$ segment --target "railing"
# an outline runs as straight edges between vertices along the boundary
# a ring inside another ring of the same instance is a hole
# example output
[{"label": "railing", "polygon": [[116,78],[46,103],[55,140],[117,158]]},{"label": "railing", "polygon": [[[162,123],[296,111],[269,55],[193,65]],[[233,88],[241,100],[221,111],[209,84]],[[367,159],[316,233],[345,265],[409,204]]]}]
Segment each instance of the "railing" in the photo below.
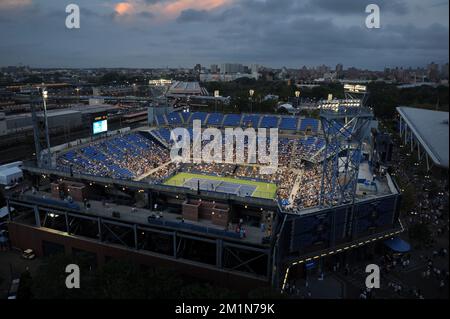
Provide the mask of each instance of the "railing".
[{"label": "railing", "polygon": [[183,230],[187,230],[219,236],[232,238],[235,239],[240,239],[241,237],[239,233],[219,229],[205,226],[202,226],[180,221],[179,222],[171,221],[167,221],[163,219],[149,218],[148,223],[153,225],[174,228]]},{"label": "railing", "polygon": [[[237,187],[231,191],[220,191],[216,189],[223,185],[213,183],[213,185],[200,185],[200,189],[199,189],[202,193],[206,192],[211,193],[232,195],[237,196],[243,198],[254,198],[274,200],[276,199],[276,192],[268,192],[255,189],[251,194],[240,191],[238,186],[245,186],[250,184],[240,184],[238,180],[235,183]],[[198,191],[198,186],[196,185],[193,187],[186,185],[186,181],[173,179],[165,182],[163,185],[168,186],[189,189],[193,191]],[[208,179],[208,174],[203,178]],[[217,177],[214,175],[209,175],[212,177]],[[227,183],[227,181],[221,181]],[[249,186],[254,186],[253,184]],[[232,191],[236,190],[236,192]]]},{"label": "railing", "polygon": [[77,203],[71,202],[64,200],[59,200],[51,198],[47,198],[36,196],[25,195],[21,195],[19,198],[22,200],[38,203],[38,204],[49,205],[57,207],[80,211],[80,207]]}]

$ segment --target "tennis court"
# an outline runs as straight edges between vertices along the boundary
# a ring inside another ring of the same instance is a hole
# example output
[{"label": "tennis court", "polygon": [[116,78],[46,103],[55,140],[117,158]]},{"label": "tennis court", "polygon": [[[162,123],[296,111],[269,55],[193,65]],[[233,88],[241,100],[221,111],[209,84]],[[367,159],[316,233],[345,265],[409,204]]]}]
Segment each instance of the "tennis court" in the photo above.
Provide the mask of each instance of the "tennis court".
[{"label": "tennis court", "polygon": [[276,195],[276,185],[272,183],[267,183],[248,180],[238,179],[227,177],[221,177],[197,174],[185,173],[180,173],[168,179],[164,184],[166,185],[183,187],[195,190],[214,191],[223,193],[232,194],[244,197],[248,196],[253,197],[273,199]]}]

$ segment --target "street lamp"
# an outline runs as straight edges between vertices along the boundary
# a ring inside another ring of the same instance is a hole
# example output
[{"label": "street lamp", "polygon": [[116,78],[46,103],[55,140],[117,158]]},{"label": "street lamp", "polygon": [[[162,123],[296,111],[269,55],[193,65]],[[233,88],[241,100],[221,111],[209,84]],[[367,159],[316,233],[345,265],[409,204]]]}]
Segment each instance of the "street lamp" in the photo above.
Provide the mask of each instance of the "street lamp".
[{"label": "street lamp", "polygon": [[255,91],[252,89],[249,90],[250,100],[250,111],[252,114],[252,110],[253,104],[252,106],[253,102],[253,98]]},{"label": "street lamp", "polygon": [[47,113],[47,104],[46,104],[48,96],[48,92],[46,88],[44,86],[42,89],[42,95],[44,110],[45,133],[46,135],[47,151],[48,163],[47,163],[50,167],[51,163],[51,152],[49,134],[48,120]]},{"label": "street lamp", "polygon": [[217,99],[220,95],[220,94],[219,90],[215,90],[214,93],[215,107],[215,111],[217,114]]},{"label": "street lamp", "polygon": [[295,90],[295,95],[297,99],[297,109],[299,106],[299,98],[301,93],[298,89],[296,92]]}]

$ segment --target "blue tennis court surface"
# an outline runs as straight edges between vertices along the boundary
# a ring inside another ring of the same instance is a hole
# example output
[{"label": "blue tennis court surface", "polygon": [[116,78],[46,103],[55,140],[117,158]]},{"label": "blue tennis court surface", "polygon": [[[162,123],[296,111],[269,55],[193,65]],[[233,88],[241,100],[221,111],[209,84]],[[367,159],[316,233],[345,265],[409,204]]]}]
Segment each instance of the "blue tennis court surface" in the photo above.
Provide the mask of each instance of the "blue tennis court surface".
[{"label": "blue tennis court surface", "polygon": [[196,190],[200,187],[200,190],[221,192],[224,193],[233,194],[241,196],[251,196],[255,191],[257,187],[252,185],[240,184],[236,183],[232,183],[224,181],[212,180],[204,178],[190,178],[184,182],[183,186],[192,189]]}]

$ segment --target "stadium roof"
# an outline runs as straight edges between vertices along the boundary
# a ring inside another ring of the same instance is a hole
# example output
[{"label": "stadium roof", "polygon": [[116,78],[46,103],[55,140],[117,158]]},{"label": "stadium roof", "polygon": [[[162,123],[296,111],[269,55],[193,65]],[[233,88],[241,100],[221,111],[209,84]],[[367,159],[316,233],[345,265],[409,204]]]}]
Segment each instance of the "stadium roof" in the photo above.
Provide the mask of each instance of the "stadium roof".
[{"label": "stadium roof", "polygon": [[189,82],[175,81],[169,89],[168,94],[177,94],[198,95],[207,95],[207,91],[203,88],[202,88],[198,82]]},{"label": "stadium roof", "polygon": [[406,123],[422,146],[433,161],[437,165],[448,169],[449,165],[449,113],[445,112],[422,109],[407,107],[397,107],[398,112]]}]

